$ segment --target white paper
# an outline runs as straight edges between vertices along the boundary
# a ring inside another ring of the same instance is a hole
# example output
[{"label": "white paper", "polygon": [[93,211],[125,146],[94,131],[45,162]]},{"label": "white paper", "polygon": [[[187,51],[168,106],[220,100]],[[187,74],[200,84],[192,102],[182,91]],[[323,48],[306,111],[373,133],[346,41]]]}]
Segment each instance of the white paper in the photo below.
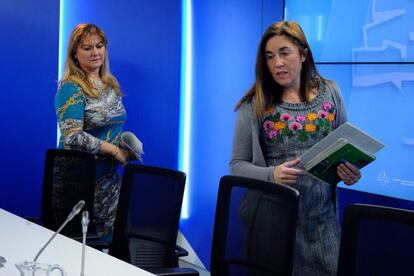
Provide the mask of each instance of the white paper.
[{"label": "white paper", "polygon": [[312,147],[299,158],[301,160],[297,167],[304,167],[304,165],[318,155],[322,151],[338,141],[337,140],[342,138],[347,140],[350,143],[367,153],[373,155],[378,151],[384,147],[384,144],[379,141],[348,122],[343,124],[334,130]]}]

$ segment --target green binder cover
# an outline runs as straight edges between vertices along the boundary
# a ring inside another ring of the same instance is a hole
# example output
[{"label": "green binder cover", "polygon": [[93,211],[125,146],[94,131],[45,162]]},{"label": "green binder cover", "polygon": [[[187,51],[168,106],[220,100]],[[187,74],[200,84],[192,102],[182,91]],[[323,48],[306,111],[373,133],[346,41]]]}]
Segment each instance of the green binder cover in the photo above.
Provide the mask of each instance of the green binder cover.
[{"label": "green binder cover", "polygon": [[337,166],[342,162],[348,161],[360,169],[375,160],[375,156],[366,153],[350,143],[346,143],[338,149],[331,153],[326,157],[322,160],[310,168],[305,168],[310,174],[319,179],[331,184],[336,184],[341,181],[340,177],[337,174]]}]

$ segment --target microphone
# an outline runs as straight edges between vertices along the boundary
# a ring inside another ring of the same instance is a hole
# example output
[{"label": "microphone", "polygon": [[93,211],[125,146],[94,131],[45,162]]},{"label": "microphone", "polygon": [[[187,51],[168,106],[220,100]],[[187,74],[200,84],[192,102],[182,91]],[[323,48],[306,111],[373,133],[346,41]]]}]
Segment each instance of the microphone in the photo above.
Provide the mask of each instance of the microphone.
[{"label": "microphone", "polygon": [[85,254],[85,250],[86,238],[89,221],[89,215],[88,211],[83,211],[82,216],[81,222],[82,226],[82,234],[83,238],[82,247],[82,252],[81,267],[81,271],[80,275],[83,276],[84,276],[84,272]]},{"label": "microphone", "polygon": [[[73,208],[70,214],[68,215],[67,219],[68,221],[66,223],[73,219],[77,214],[81,211],[85,204],[85,202],[84,200],[80,200]],[[62,226],[64,226],[63,224],[61,227],[63,228]]]},{"label": "microphone", "polygon": [[64,226],[78,214],[84,206],[85,205],[85,201],[84,200],[80,200],[73,208],[72,210],[66,219],[63,223],[59,228],[46,243],[39,251],[33,260],[35,262],[36,262],[38,258],[48,245],[55,237],[64,227]]},{"label": "microphone", "polygon": [[89,219],[89,215],[88,211],[83,211],[82,216],[81,225],[82,223],[82,234],[85,235],[87,234],[87,231],[90,220]]}]

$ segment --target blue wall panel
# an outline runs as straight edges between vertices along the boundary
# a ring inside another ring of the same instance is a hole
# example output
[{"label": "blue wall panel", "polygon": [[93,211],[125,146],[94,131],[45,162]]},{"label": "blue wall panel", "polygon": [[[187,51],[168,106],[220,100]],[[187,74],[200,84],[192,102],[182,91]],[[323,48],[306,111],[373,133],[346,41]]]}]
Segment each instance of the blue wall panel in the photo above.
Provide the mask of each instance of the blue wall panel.
[{"label": "blue wall panel", "polygon": [[372,0],[362,1],[358,0],[340,1],[326,1],[322,0],[312,1],[298,1],[286,0],[286,18],[295,20],[301,24],[306,34],[315,56],[316,62],[355,62],[372,61],[376,62],[393,61],[413,61],[413,50],[411,46],[413,38],[411,25],[413,21],[414,5],[413,1],[397,0],[393,1],[383,0]]},{"label": "blue wall panel", "polygon": [[[414,176],[411,166],[414,160],[414,128],[411,122],[414,79],[413,67],[414,55],[414,32],[412,31],[414,7],[413,1],[398,0],[392,1],[381,0],[349,1],[346,4],[342,1],[331,1],[328,5],[326,1],[320,0],[309,3],[288,0],[286,4],[286,17],[300,22],[305,31],[323,76],[336,80],[342,89],[350,121],[383,142],[387,146],[377,154],[377,161],[363,170],[363,177],[359,183],[349,188],[355,190],[409,200],[414,200]],[[344,13],[347,4],[355,7]]]},{"label": "blue wall panel", "polygon": [[412,42],[414,40],[412,26],[413,21],[414,5],[413,1],[399,0],[392,1],[386,0],[372,0],[326,1],[322,0],[310,1],[302,1],[286,0],[286,18],[295,20],[301,24],[306,34],[315,56],[315,60],[319,62],[356,62],[371,61],[375,62],[398,61],[414,61]]},{"label": "blue wall panel", "polygon": [[414,145],[407,143],[412,138],[414,129],[410,120],[414,116],[411,104],[414,100],[413,88],[414,90],[414,82],[405,82],[400,89],[389,83],[384,83],[371,87],[358,87],[352,83],[356,74],[364,74],[372,76],[386,72],[413,72],[414,64],[377,64],[371,65],[363,64],[343,65],[319,65],[321,73],[328,78],[336,80],[341,88],[344,96],[349,121],[380,140],[387,146],[377,154],[377,160],[362,170],[363,178],[355,185],[348,187],[341,183],[341,187],[414,201],[414,176],[411,165],[414,160]]},{"label": "blue wall panel", "polygon": [[53,0],[44,0],[40,5],[38,1],[28,0],[1,0],[0,5],[0,35],[1,39],[0,48],[0,75],[2,94],[2,108],[0,108],[0,116],[2,123],[0,138],[2,148],[0,170],[0,207],[21,215],[32,216],[38,215],[40,211],[40,199],[44,157],[46,149],[56,147],[56,123],[53,100],[57,85],[59,21],[59,1]]},{"label": "blue wall panel", "polygon": [[[0,185],[4,192],[0,193],[0,207],[7,209],[19,214],[31,216],[39,216],[44,156],[46,149],[56,147],[56,120],[53,101],[57,86],[58,73],[59,23],[59,1],[51,0],[43,1],[41,5],[36,1],[24,1],[2,0],[0,4],[0,34],[4,39],[0,45],[2,66],[0,70],[5,108],[0,109],[0,114],[4,121],[1,136],[3,146]],[[118,77],[125,96],[124,101],[128,114],[126,129],[135,132],[144,143],[145,163],[172,168],[177,168],[177,152],[179,104],[179,81],[181,1],[130,1],[126,2],[112,1],[66,1],[62,0],[63,48],[65,53],[68,36],[72,28],[80,22],[92,22],[101,26],[108,33],[111,66],[113,73]]]},{"label": "blue wall panel", "polygon": [[191,196],[189,200],[189,218],[182,220],[181,230],[189,241],[205,266],[209,267],[212,231],[218,186],[220,177],[229,173],[229,163],[231,156],[231,147],[236,115],[233,111],[237,102],[253,83],[257,47],[264,28],[272,22],[282,18],[282,1],[250,1],[230,0],[224,1],[214,0],[212,1],[193,1],[193,91],[191,138],[190,174]]},{"label": "blue wall panel", "polygon": [[127,122],[125,130],[133,131],[144,142],[144,164],[158,165],[175,169],[177,165],[177,155],[179,107],[180,40],[181,14],[181,1],[177,0],[137,1],[104,1],[92,0],[87,2],[80,0],[66,0],[64,5],[65,9],[63,23],[66,35],[64,41],[66,47],[68,37],[72,28],[81,22],[91,22],[103,28],[109,39],[109,55],[111,70],[118,79],[125,96],[124,101],[127,111]]},{"label": "blue wall panel", "polygon": [[[414,147],[413,126],[411,121],[414,83],[413,64],[414,57],[413,50],[414,33],[412,29],[414,6],[412,1],[397,0],[393,1],[381,0],[368,0],[332,1],[328,3],[322,0],[309,2],[286,0],[286,18],[298,21],[302,26],[310,43],[321,73],[327,78],[336,80],[341,88],[350,121],[382,141],[387,146],[377,154],[377,161],[362,170],[363,177],[357,184],[350,187],[341,184],[338,190],[340,219],[346,206],[353,203],[373,204],[401,208],[414,209],[414,175],[412,169]],[[396,238],[392,243],[401,250],[410,250],[401,238]],[[359,248],[360,254],[376,255],[366,244]],[[395,229],[396,237],[404,237],[404,229]]]}]

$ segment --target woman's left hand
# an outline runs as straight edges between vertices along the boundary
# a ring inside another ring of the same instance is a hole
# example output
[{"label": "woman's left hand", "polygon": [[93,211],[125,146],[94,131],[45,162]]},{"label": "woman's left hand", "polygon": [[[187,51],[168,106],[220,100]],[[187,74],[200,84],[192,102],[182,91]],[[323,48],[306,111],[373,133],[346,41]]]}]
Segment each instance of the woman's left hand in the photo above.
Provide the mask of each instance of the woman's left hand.
[{"label": "woman's left hand", "polygon": [[337,168],[337,173],[338,175],[346,185],[352,185],[356,183],[361,177],[362,176],[360,170],[355,166],[349,162],[348,162],[340,164]]}]

